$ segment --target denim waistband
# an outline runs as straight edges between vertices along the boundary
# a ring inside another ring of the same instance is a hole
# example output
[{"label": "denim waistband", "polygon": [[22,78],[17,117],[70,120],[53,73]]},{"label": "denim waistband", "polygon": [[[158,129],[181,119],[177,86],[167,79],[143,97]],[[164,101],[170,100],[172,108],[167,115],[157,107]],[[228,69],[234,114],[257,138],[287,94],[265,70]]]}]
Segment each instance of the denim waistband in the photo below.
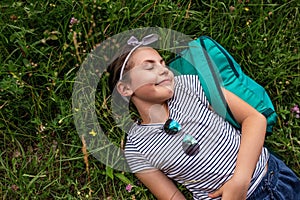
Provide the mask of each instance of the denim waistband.
[{"label": "denim waistband", "polygon": [[256,189],[248,199],[249,200],[265,200],[267,199],[272,200],[276,199],[277,200],[293,200],[300,199],[300,180],[292,170],[284,164],[284,162],[279,159],[274,155],[270,154],[267,173],[259,184]]},{"label": "denim waistband", "polygon": [[273,155],[271,153],[268,162],[268,168],[266,173],[260,183],[255,190],[248,199],[249,200],[254,200],[263,199],[268,191],[270,189],[271,185],[275,186],[278,179],[278,174],[276,173],[278,170],[277,158]]}]

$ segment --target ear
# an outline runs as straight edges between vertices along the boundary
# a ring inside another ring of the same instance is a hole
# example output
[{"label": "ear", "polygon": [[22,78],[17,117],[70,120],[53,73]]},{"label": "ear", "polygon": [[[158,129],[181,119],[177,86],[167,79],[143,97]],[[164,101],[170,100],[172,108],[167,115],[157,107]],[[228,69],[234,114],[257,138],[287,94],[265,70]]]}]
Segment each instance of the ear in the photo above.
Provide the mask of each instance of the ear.
[{"label": "ear", "polygon": [[123,96],[129,97],[130,96],[133,94],[133,91],[130,86],[126,83],[119,81],[117,84],[117,91]]}]

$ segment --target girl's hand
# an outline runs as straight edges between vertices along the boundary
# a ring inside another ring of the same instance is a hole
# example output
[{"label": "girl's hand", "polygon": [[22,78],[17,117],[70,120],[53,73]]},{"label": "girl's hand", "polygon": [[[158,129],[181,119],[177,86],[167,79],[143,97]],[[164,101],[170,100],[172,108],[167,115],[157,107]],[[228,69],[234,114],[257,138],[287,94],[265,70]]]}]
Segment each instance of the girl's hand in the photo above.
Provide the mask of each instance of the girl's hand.
[{"label": "girl's hand", "polygon": [[245,200],[246,198],[249,185],[249,182],[245,181],[242,180],[237,177],[233,176],[230,180],[226,182],[223,186],[216,191],[208,195],[211,198],[223,197],[220,199],[225,200]]}]

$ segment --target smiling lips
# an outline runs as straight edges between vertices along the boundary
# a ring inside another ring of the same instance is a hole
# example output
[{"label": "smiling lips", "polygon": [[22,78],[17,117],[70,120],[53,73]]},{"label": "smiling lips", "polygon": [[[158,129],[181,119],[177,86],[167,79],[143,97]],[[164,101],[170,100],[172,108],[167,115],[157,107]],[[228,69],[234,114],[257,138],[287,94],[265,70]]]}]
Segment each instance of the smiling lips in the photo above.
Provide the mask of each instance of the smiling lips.
[{"label": "smiling lips", "polygon": [[169,79],[165,79],[161,81],[154,85],[163,85],[171,83],[171,79],[167,78]]}]

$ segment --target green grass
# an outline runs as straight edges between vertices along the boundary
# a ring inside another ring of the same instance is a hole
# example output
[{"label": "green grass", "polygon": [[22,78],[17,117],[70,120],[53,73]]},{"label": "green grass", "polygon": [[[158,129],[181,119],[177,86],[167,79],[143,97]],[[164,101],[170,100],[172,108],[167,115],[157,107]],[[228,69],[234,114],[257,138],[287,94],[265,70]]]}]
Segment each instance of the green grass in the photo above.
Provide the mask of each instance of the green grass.
[{"label": "green grass", "polygon": [[[230,0],[226,1],[194,1],[172,0],[149,1],[141,0],[135,1],[111,0],[101,1],[83,0],[79,1],[63,0],[35,0],[17,1],[1,0],[0,5],[0,154],[0,198],[6,199],[154,199],[147,189],[139,183],[132,174],[118,172],[106,167],[90,155],[88,159],[89,169],[87,171],[82,150],[82,143],[76,131],[72,116],[72,108],[71,101],[73,85],[76,74],[82,62],[95,45],[120,32],[140,27],[161,27],[176,30],[194,38],[201,35],[211,36],[231,52],[247,74],[266,87],[273,101],[279,116],[278,123],[274,129],[274,134],[266,138],[266,145],[279,156],[300,176],[300,120],[290,109],[296,104],[300,105],[300,55],[299,50],[300,32],[299,1],[294,0],[276,1],[261,1],[255,0],[248,3]],[[128,182],[134,186],[131,192],[124,190]],[[80,21],[76,24],[69,26],[72,16]],[[181,188],[188,195],[187,191]]]}]

